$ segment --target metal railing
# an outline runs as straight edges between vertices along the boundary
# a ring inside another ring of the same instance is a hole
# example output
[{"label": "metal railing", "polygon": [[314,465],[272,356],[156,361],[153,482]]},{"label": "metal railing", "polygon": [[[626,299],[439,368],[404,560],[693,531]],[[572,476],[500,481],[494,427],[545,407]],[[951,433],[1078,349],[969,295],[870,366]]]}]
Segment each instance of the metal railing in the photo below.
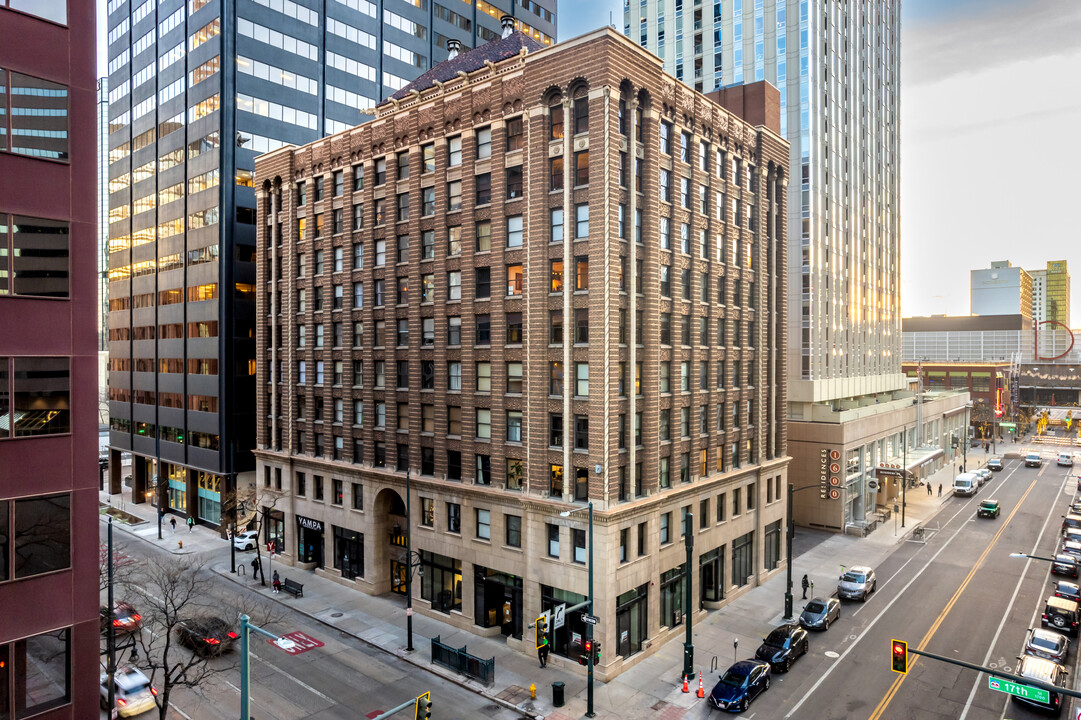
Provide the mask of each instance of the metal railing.
[{"label": "metal railing", "polygon": [[440,642],[440,636],[431,639],[431,650],[432,662],[436,663],[479,681],[488,686],[494,684],[495,674],[495,657],[486,660],[469,654],[465,645],[459,649],[451,647]]}]

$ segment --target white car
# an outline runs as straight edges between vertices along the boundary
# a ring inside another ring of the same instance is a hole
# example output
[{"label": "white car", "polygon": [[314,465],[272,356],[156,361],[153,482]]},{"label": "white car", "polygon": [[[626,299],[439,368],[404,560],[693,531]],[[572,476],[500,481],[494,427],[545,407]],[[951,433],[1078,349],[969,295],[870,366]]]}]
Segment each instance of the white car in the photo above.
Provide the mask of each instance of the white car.
[{"label": "white car", "polygon": [[[130,667],[125,667],[117,670],[114,676],[116,710],[119,717],[133,717],[156,708],[156,699],[157,691],[151,684],[146,675],[137,669]],[[108,686],[108,674],[101,674],[100,682],[101,707],[107,710]]]},{"label": "white car", "polygon": [[254,549],[258,544],[258,531],[245,531],[234,537],[233,544],[236,549],[244,551]]}]

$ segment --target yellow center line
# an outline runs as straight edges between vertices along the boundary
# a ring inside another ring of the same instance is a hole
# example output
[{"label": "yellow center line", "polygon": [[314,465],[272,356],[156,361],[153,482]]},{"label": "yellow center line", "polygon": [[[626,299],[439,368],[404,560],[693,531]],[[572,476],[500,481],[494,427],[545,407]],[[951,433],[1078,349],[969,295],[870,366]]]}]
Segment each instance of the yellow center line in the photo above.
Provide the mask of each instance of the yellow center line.
[{"label": "yellow center line", "polygon": [[[1036,484],[1035,478],[976,562],[966,577],[915,649],[924,650],[947,616],[990,552],[994,547]],[[896,678],[883,698],[868,720],[878,720],[885,711],[907,676],[906,674],[899,674]],[[918,660],[918,656],[909,660],[909,672]]]}]

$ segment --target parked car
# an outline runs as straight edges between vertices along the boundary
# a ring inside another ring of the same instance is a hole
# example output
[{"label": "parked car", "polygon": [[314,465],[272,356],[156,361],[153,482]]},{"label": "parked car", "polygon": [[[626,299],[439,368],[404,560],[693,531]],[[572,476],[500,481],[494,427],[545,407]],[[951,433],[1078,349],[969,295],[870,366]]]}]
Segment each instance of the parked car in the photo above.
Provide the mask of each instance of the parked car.
[{"label": "parked car", "polygon": [[1063,534],[1069,529],[1074,529],[1081,530],[1081,515],[1070,514],[1063,516],[1062,530]]},{"label": "parked car", "polygon": [[[1020,662],[1016,674],[1022,677],[1040,681],[1061,687],[1065,687],[1068,673],[1064,666],[1050,660],[1025,655],[1020,657]],[[1036,700],[1013,696],[1015,701],[1027,704],[1043,710],[1047,710],[1057,716],[1061,713],[1064,698],[1060,692],[1048,692],[1049,698],[1047,704]]]},{"label": "parked car", "polygon": [[992,473],[989,469],[985,468],[980,468],[974,471],[978,478],[979,486],[982,486],[992,479]]},{"label": "parked car", "polygon": [[1042,467],[1042,459],[1038,452],[1027,453],[1024,460],[1025,467]]},{"label": "parked car", "polygon": [[1081,499],[1075,498],[1071,503],[1068,508],[1068,514],[1081,515]]},{"label": "parked car", "polygon": [[1060,466],[1072,467],[1074,463],[1074,458],[1072,452],[1059,452],[1057,459],[1057,465]]},{"label": "parked car", "polygon": [[257,546],[259,541],[258,537],[259,535],[258,531],[245,531],[235,535],[233,542],[235,548],[244,551],[253,549]]},{"label": "parked car", "polygon": [[[114,695],[118,717],[133,717],[156,708],[156,700],[157,690],[153,687],[145,674],[139,670],[131,667],[126,667],[117,670],[114,676]],[[108,675],[103,673],[100,677],[99,687],[101,708],[108,711]]]},{"label": "parked car", "polygon": [[1030,628],[1027,635],[1024,650],[1025,655],[1047,659],[1059,663],[1064,663],[1068,653],[1070,641],[1067,637],[1057,632],[1040,628]]},{"label": "parked car", "polygon": [[1003,470],[1003,463],[1001,458],[997,457],[993,457],[987,461],[987,468],[995,472]]},{"label": "parked car", "polygon": [[1081,542],[1081,529],[1071,528],[1065,528],[1063,535],[1063,540],[1067,540],[1075,542]]},{"label": "parked car", "polygon": [[1076,558],[1081,558],[1081,543],[1070,540],[1064,540],[1059,550],[1060,554],[1066,555],[1070,555]]},{"label": "parked car", "polygon": [[977,507],[977,517],[997,518],[999,515],[1001,510],[999,501],[994,499],[981,500]]},{"label": "parked car", "polygon": [[789,623],[777,627],[767,635],[755,653],[757,659],[768,662],[773,670],[777,672],[787,672],[791,667],[797,658],[807,653],[809,649],[809,640],[807,631],[798,624],[794,623]]},{"label": "parked car", "polygon": [[877,586],[877,580],[873,569],[865,566],[855,566],[847,570],[839,579],[837,594],[841,599],[858,599],[864,602]]},{"label": "parked car", "polygon": [[742,712],[748,709],[750,704],[756,697],[769,688],[771,670],[769,664],[759,660],[750,659],[737,662],[724,672],[710,693],[709,703],[712,707],[730,712]]},{"label": "parked car", "polygon": [[201,656],[215,656],[231,651],[239,635],[231,627],[229,623],[218,617],[204,617],[185,620],[181,621],[176,627],[177,636],[180,643],[188,647]]},{"label": "parked car", "polygon": [[832,597],[825,599],[816,596],[806,604],[798,620],[801,626],[808,629],[815,629],[828,630],[830,624],[840,619],[840,611],[841,605],[838,599]]},{"label": "parked car", "polygon": [[1081,602],[1081,587],[1077,584],[1062,580],[1058,581],[1053,581],[1051,585],[1054,591],[1054,596],[1077,602]]},{"label": "parked car", "polygon": [[1044,610],[1041,617],[1041,627],[1052,627],[1073,637],[1077,637],[1079,621],[1079,606],[1077,602],[1053,596],[1047,598]]},{"label": "parked car", "polygon": [[1055,556],[1051,566],[1051,574],[1068,577],[1078,578],[1078,565],[1077,558],[1070,555],[1059,554]]},{"label": "parked car", "polygon": [[115,602],[113,613],[109,613],[107,606],[101,606],[99,610],[101,631],[104,635],[107,631],[111,622],[117,634],[130,634],[140,630],[142,618],[128,602]]}]

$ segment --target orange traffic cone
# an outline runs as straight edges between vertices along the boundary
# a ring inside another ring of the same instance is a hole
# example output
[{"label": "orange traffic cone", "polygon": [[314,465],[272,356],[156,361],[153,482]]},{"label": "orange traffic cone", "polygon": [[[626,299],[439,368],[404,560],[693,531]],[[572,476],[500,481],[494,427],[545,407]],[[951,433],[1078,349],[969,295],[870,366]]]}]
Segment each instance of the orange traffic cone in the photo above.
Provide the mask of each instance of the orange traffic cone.
[{"label": "orange traffic cone", "polygon": [[688,676],[685,674],[683,677],[682,693],[689,693],[690,691],[688,683]]},{"label": "orange traffic cone", "polygon": [[699,684],[697,694],[697,698],[704,698],[704,693],[703,680],[701,670],[699,676]]}]

